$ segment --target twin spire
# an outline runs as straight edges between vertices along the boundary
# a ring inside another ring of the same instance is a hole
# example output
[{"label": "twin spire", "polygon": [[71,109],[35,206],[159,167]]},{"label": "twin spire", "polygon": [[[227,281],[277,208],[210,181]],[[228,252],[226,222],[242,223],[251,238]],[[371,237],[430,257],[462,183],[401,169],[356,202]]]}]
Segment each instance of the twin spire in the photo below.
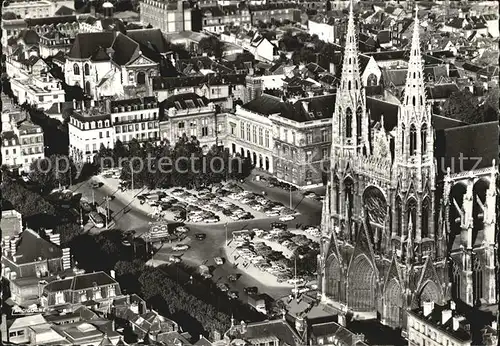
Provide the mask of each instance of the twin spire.
[{"label": "twin spire", "polygon": [[[419,30],[420,26],[418,16],[418,6],[416,6],[413,32],[408,70],[404,95],[403,105],[408,106],[413,106],[417,109],[423,108],[426,103],[422,58],[420,48]],[[361,89],[361,82],[358,59],[358,45],[354,20],[353,7],[353,0],[350,0],[348,20],[345,44],[341,80],[339,88],[339,92],[354,91]]]}]

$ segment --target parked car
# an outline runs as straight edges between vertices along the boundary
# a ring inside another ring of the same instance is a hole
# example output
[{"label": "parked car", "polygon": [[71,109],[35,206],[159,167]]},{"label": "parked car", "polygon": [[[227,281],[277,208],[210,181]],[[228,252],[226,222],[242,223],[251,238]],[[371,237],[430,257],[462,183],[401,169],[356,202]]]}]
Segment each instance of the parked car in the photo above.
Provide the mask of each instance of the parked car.
[{"label": "parked car", "polygon": [[258,292],[258,288],[255,286],[251,286],[253,287],[245,287],[244,289],[245,293],[250,294],[257,294]]},{"label": "parked car", "polygon": [[177,244],[172,247],[172,250],[177,251],[184,251],[189,249],[189,245],[185,244]]},{"label": "parked car", "polygon": [[237,276],[233,274],[232,274],[228,276],[228,280],[231,282],[233,282],[237,281]]},{"label": "parked car", "polygon": [[201,240],[207,239],[206,238],[206,234],[202,233],[198,233],[195,235],[196,239]]},{"label": "parked car", "polygon": [[215,264],[218,265],[223,265],[224,263],[224,262],[223,258],[219,257],[215,257],[214,260]]},{"label": "parked car", "polygon": [[217,284],[217,288],[223,292],[228,292],[229,290],[229,286],[226,284],[221,282]]},{"label": "parked car", "polygon": [[232,291],[228,293],[229,298],[232,299],[238,299],[239,295],[240,294],[236,291]]},{"label": "parked car", "polygon": [[176,231],[180,233],[185,233],[189,232],[189,228],[185,226],[178,226],[177,228],[176,226]]},{"label": "parked car", "polygon": [[173,263],[180,263],[181,261],[181,259],[179,257],[171,255],[169,258],[169,261]]},{"label": "parked car", "polygon": [[292,215],[284,215],[279,218],[280,221],[285,222],[290,221],[295,219],[296,218]]}]

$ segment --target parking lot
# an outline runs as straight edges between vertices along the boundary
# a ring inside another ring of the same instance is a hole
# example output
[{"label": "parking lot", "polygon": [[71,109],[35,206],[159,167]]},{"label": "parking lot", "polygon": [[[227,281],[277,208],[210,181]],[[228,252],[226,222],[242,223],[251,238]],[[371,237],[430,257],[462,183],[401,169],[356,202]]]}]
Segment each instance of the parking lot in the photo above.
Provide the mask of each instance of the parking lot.
[{"label": "parking lot", "polygon": [[167,219],[189,223],[227,223],[236,221],[277,217],[287,221],[293,220],[297,213],[279,202],[272,201],[264,196],[245,190],[233,183],[229,183],[217,188],[196,191],[180,188],[161,189],[139,195],[138,199],[143,203],[153,207],[153,215],[160,219]]}]

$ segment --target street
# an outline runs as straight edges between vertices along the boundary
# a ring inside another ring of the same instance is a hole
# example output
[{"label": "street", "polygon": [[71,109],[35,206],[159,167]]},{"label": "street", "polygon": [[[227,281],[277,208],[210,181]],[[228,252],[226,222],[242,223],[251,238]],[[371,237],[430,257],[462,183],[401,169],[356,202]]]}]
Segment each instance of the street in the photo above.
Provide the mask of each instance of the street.
[{"label": "street", "polygon": [[[174,252],[171,248],[173,244],[165,244],[160,251],[154,255],[154,259],[167,262],[171,254],[180,255],[183,262],[196,267],[202,264],[209,266],[214,266],[214,256],[226,257],[223,248],[226,241],[226,233],[223,225],[198,224],[196,225],[189,225],[190,231],[187,236],[192,240],[182,242],[191,246],[186,252]],[[215,281],[221,280],[229,285],[231,290],[239,290],[241,300],[246,301],[246,295],[243,290],[246,286],[257,286],[260,292],[264,292],[277,299],[290,294],[290,287],[276,282],[276,286],[265,286],[255,279],[245,274],[239,268],[235,268],[228,262],[216,267],[213,273]],[[137,235],[144,233],[149,229],[149,222],[154,220],[142,211],[130,207],[120,198],[114,198],[109,203],[114,221],[113,228],[125,231],[130,230],[135,230]],[[295,191],[293,195],[293,208],[301,213],[293,220],[286,223],[293,228],[297,223],[304,224],[319,225],[321,218],[321,202],[303,197],[301,191]],[[280,202],[288,206],[290,199],[289,191],[278,188],[270,188],[249,178],[250,181],[239,184],[244,189],[259,193],[266,190],[266,197],[272,200]],[[237,230],[258,228],[269,229],[271,222],[278,221],[278,217],[271,218],[247,220],[228,223],[227,227],[229,242],[231,238],[231,232]],[[94,200],[105,208],[104,198],[109,195],[115,196],[118,191],[111,191],[106,185],[94,190]],[[83,197],[92,202],[92,189],[86,181],[73,187],[73,191],[81,193]],[[236,282],[230,284],[226,277],[231,274],[242,274]],[[206,239],[202,241],[196,240],[195,233],[206,233]],[[122,212],[126,209],[130,210],[126,213]]]}]

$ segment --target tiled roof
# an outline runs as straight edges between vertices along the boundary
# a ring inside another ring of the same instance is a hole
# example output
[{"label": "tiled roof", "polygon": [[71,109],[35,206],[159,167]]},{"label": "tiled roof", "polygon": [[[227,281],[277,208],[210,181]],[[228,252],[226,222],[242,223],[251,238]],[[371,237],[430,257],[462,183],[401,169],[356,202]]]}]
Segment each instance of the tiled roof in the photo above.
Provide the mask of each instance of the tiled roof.
[{"label": "tiled roof", "polygon": [[445,99],[449,98],[452,93],[459,91],[459,89],[457,85],[453,83],[448,83],[450,84],[439,84],[431,86],[426,87],[426,95],[427,93],[429,99]]},{"label": "tiled roof", "polygon": [[396,87],[400,87],[405,85],[407,77],[408,70],[406,69],[396,69],[388,70],[390,69],[386,69],[382,70],[382,78],[383,82],[386,87],[389,87],[393,85]]},{"label": "tiled roof", "polygon": [[138,44],[130,38],[120,33],[116,37],[113,43],[112,47],[114,51],[113,54],[113,61],[120,65],[124,65],[138,57]]},{"label": "tiled roof", "polygon": [[25,19],[26,24],[27,22],[28,27],[32,27],[38,25],[42,26],[45,25],[49,25],[53,24],[54,25],[64,23],[69,23],[76,22],[78,18],[74,15],[69,15],[71,16],[55,16],[51,17],[35,18],[29,18]]},{"label": "tiled roof", "polygon": [[141,29],[139,30],[131,30],[127,31],[127,36],[142,46],[146,46],[152,50],[162,53],[165,53],[169,51],[168,43],[164,37],[160,29]]},{"label": "tiled roof", "polygon": [[76,37],[72,47],[68,55],[69,58],[80,59],[87,59],[91,57],[100,47],[109,48],[113,44],[114,38],[114,34],[109,32],[100,32],[98,33],[78,33]]},{"label": "tiled roof", "polygon": [[389,30],[382,30],[377,33],[377,39],[380,44],[390,43],[391,41],[391,31]]},{"label": "tiled roof", "polygon": [[263,115],[267,116],[273,114],[281,113],[282,108],[281,107],[283,101],[279,98],[265,94],[262,94],[261,96],[243,105],[242,108]]},{"label": "tiled roof", "polygon": [[16,248],[16,264],[22,264],[31,263],[39,260],[39,258],[44,259],[53,259],[62,257],[62,251],[60,247],[43,238],[33,230],[27,229],[22,232]]},{"label": "tiled roof", "polygon": [[69,16],[73,14],[74,12],[74,10],[64,5],[60,7],[55,13],[56,16]]},{"label": "tiled roof", "polygon": [[[171,96],[165,100],[160,103],[160,108],[167,110],[171,108],[175,108],[179,110],[183,109],[204,107],[208,105],[210,101],[203,97],[198,95],[194,93],[186,93],[184,94],[180,94]],[[192,103],[188,101],[192,101]]]},{"label": "tiled roof", "polygon": [[240,333],[241,329],[240,326],[234,328],[235,335],[241,336],[241,338],[249,341],[254,340],[270,338],[274,337],[280,340],[280,344],[285,344],[291,346],[296,346],[303,345],[303,342],[292,327],[285,321],[281,320],[271,320],[262,322],[250,323],[246,325],[246,333]]},{"label": "tiled roof", "polygon": [[98,272],[78,275],[74,277],[54,281],[45,286],[44,289],[45,291],[54,292],[65,290],[72,290],[74,291],[83,290],[97,286],[102,286],[114,284],[118,282],[103,271]]},{"label": "tiled roof", "polygon": [[378,123],[383,115],[384,119],[384,126],[387,131],[392,131],[397,125],[399,105],[391,103],[375,98],[370,97],[366,97],[366,108],[369,113],[370,119],[372,124]]},{"label": "tiled roof", "polygon": [[153,90],[171,90],[176,88],[185,87],[193,87],[200,86],[200,88],[203,84],[212,85],[244,85],[246,74],[225,74],[223,75],[190,76],[172,77],[153,77]]},{"label": "tiled roof", "polygon": [[33,30],[30,29],[26,30],[22,30],[20,34],[19,35],[19,39],[22,39],[26,45],[35,45],[39,43],[40,39],[38,34]]}]

